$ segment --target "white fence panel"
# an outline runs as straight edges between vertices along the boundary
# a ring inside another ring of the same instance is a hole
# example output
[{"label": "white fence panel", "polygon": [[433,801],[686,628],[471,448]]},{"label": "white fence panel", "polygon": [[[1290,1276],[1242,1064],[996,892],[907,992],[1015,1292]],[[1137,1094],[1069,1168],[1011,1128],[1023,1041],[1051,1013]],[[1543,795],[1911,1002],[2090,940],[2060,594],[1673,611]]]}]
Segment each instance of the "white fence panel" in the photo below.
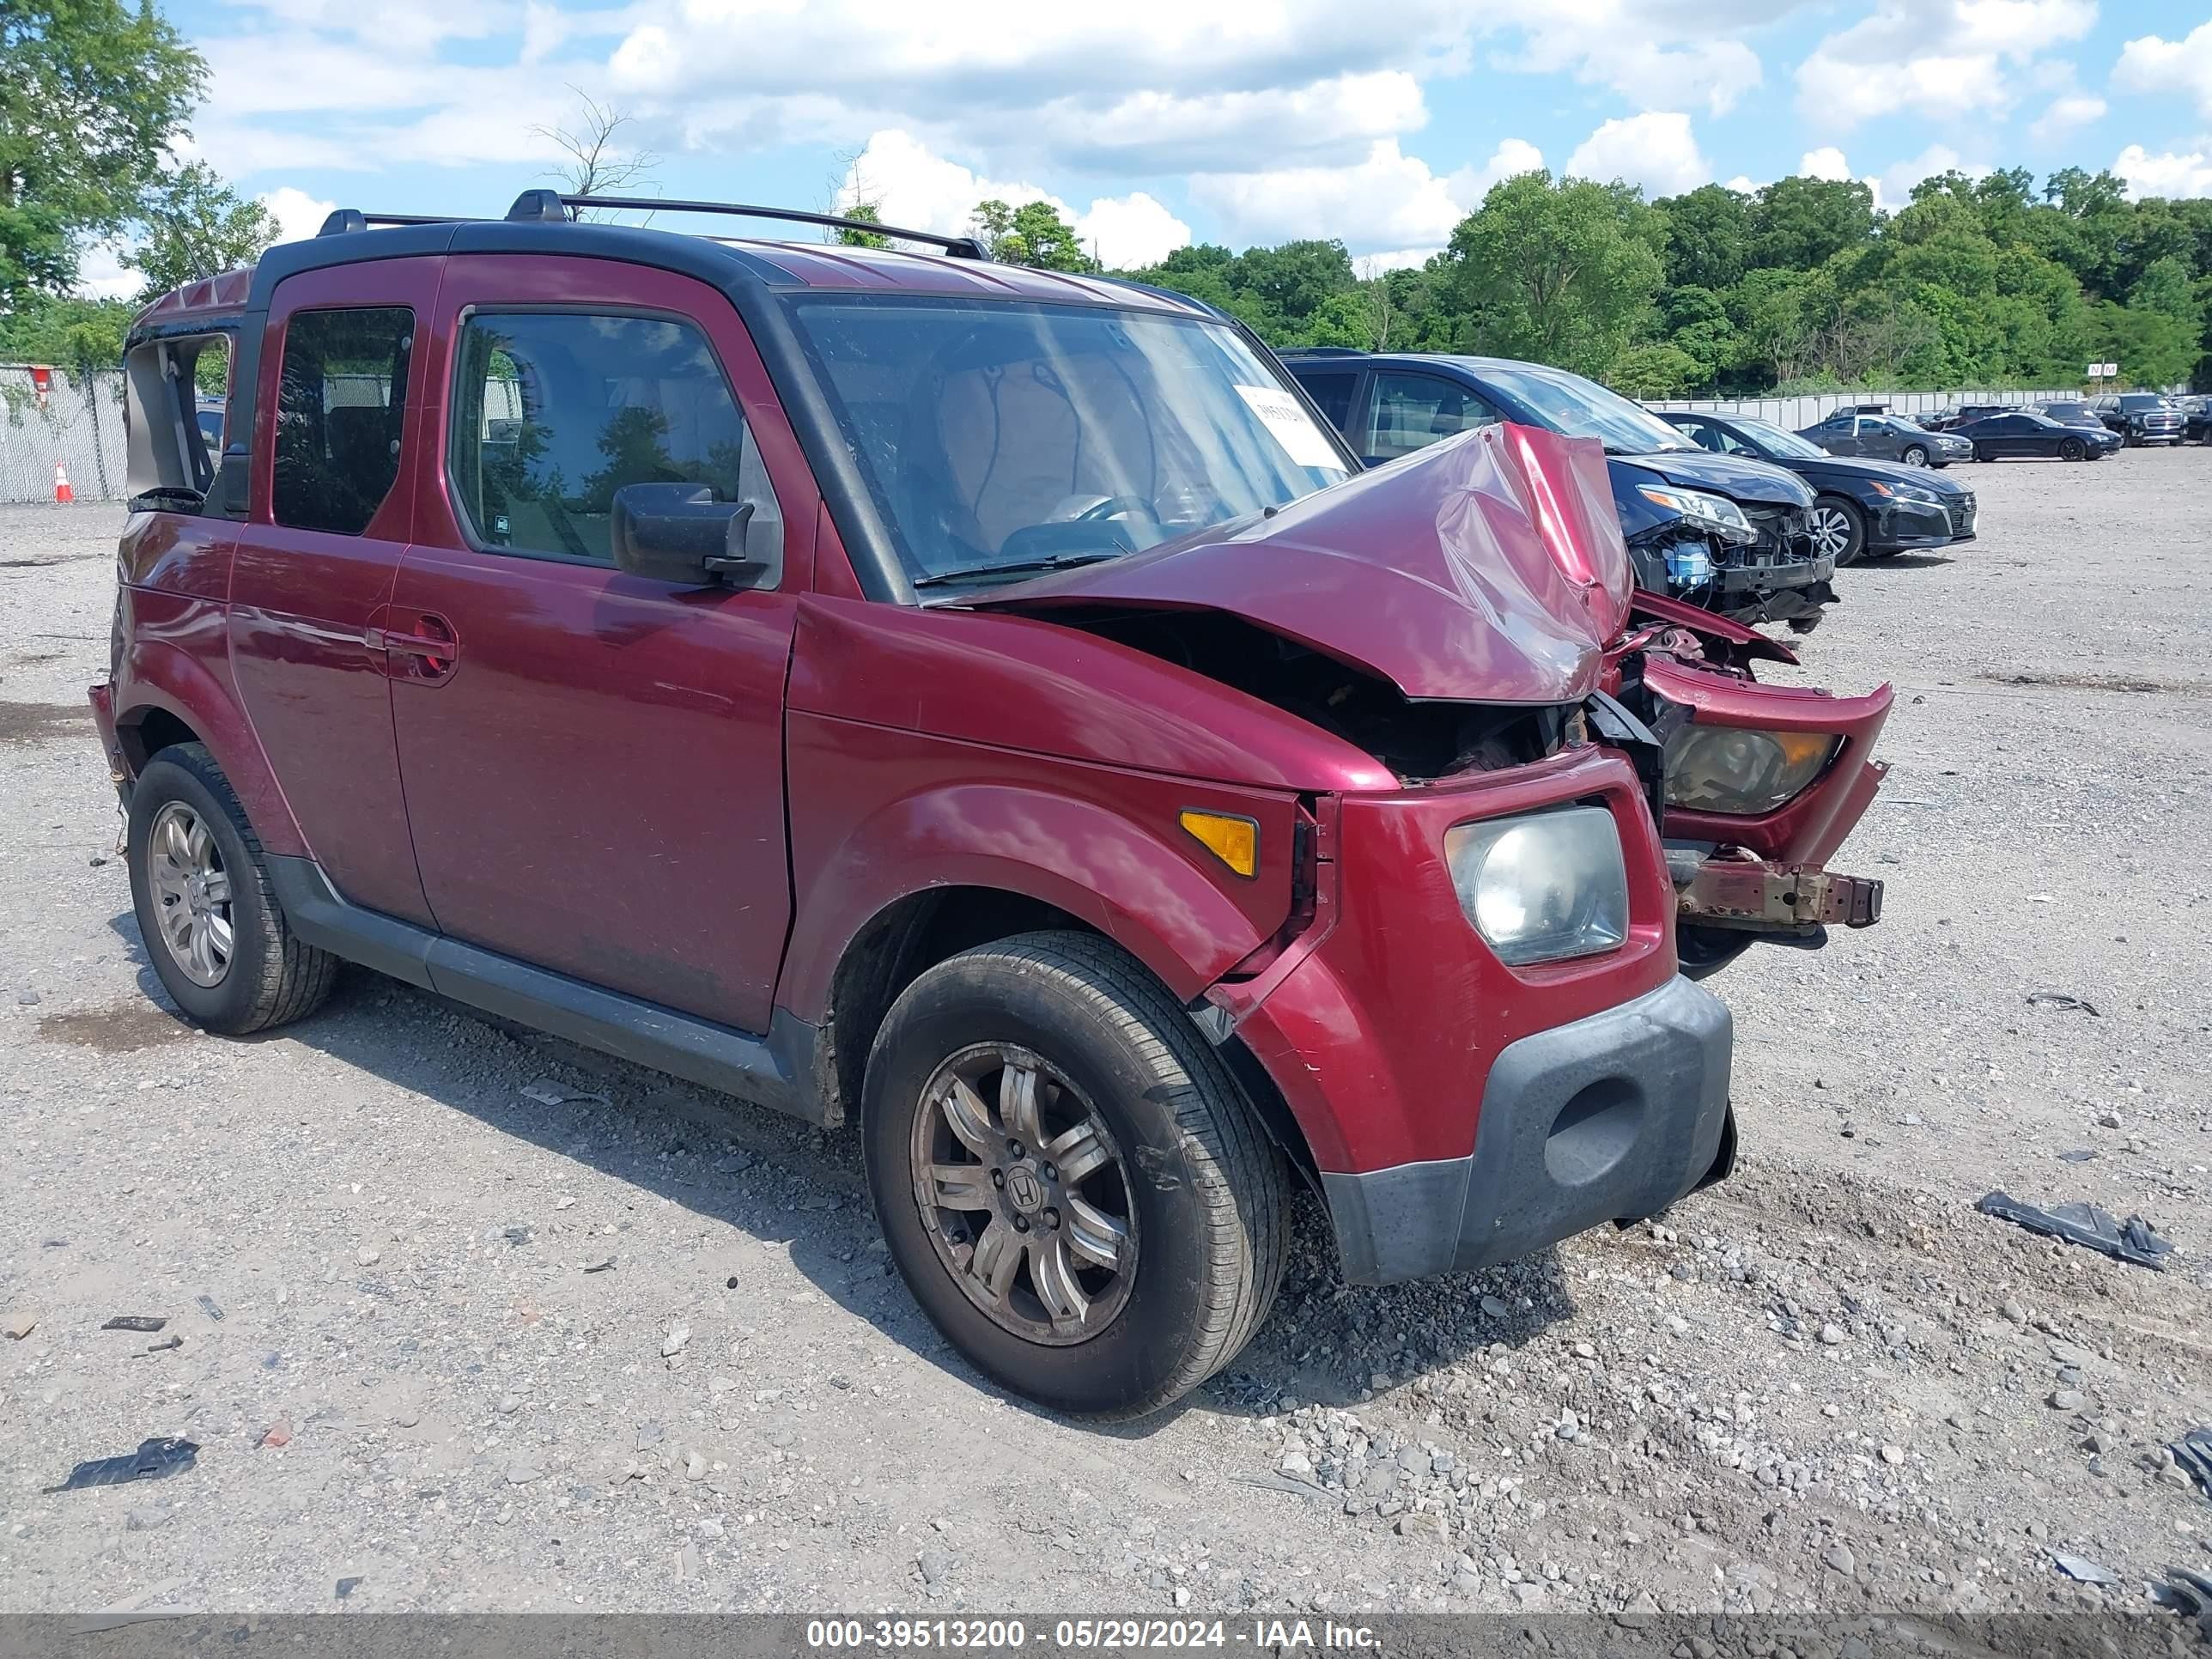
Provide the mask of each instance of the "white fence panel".
[{"label": "white fence panel", "polygon": [[1651,399],[1646,406],[1657,410],[1695,410],[1762,419],[1792,431],[1814,425],[1840,407],[1879,403],[1900,414],[1915,415],[1939,410],[1960,403],[2033,404],[2081,397],[2078,388],[2048,389],[1979,388],[1927,392],[1846,391],[1786,397],[1769,397],[1736,399]]}]

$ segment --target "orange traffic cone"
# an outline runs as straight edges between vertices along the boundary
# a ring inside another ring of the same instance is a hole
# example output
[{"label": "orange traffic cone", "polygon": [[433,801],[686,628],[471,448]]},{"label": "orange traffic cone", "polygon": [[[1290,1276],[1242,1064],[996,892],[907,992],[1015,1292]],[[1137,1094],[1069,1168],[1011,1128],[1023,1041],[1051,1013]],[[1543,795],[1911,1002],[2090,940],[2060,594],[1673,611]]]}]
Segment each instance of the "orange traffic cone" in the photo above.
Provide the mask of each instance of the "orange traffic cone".
[{"label": "orange traffic cone", "polygon": [[69,481],[63,464],[58,460],[56,467],[54,490],[54,498],[56,504],[72,504],[74,501],[74,491]]}]

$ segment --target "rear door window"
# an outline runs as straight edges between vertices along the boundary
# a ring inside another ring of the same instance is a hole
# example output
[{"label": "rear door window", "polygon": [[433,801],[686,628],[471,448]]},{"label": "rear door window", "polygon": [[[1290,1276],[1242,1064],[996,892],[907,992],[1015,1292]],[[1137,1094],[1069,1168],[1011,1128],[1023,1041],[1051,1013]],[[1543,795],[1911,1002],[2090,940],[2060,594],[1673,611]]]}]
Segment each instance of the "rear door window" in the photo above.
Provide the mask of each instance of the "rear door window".
[{"label": "rear door window", "polygon": [[703,333],[689,321],[651,315],[481,311],[466,316],[457,354],[458,376],[448,439],[447,469],[456,506],[478,547],[611,566],[611,517],[615,491],[633,483],[695,483],[711,489],[718,501],[774,500],[726,375]]},{"label": "rear door window", "polygon": [[1297,372],[1293,374],[1333,426],[1342,433],[1349,428],[1358,377],[1357,371]]},{"label": "rear door window", "polygon": [[276,523],[291,527],[359,536],[366,529],[397,479],[414,323],[413,311],[404,307],[358,307],[295,312],[286,324],[276,414],[271,508]]},{"label": "rear door window", "polygon": [[1499,412],[1475,391],[1436,376],[1380,371],[1376,374],[1363,453],[1370,459],[1388,461],[1452,435],[1499,421]]}]

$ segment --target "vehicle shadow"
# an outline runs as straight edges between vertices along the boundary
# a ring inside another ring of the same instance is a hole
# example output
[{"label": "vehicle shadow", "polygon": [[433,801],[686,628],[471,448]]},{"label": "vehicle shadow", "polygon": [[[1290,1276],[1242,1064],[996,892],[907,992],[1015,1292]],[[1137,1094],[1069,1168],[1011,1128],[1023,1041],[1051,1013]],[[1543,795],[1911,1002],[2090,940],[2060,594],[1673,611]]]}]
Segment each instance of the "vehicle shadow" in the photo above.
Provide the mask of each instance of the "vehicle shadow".
[{"label": "vehicle shadow", "polygon": [[1863,570],[1883,570],[1915,569],[1945,566],[1956,562],[1955,556],[1939,552],[1902,552],[1893,556],[1863,558],[1853,568]]},{"label": "vehicle shadow", "polygon": [[[973,1369],[931,1325],[891,1266],[869,1203],[856,1129],[821,1130],[798,1120],[466,1007],[356,966],[347,966],[329,1003],[308,1018],[263,1035],[221,1040],[257,1045],[292,1041],[473,1117],[492,1130],[577,1161],[758,1242],[787,1247],[792,1265],[825,1297],[954,1377],[1033,1417],[1064,1420],[1006,1391]],[[1257,1417],[1284,1401],[1350,1407],[1380,1386],[1407,1383],[1462,1364],[1496,1341],[1517,1350],[1572,1310],[1564,1277],[1552,1250],[1486,1272],[1377,1289],[1344,1282],[1318,1197],[1298,1184],[1287,1219],[1293,1242],[1288,1273],[1268,1320],[1244,1353],[1178,1408],[1135,1423],[1095,1425],[1097,1433],[1146,1439],[1193,1407]],[[182,1024],[151,969],[132,914],[125,910],[109,924],[131,951],[142,991]]]}]

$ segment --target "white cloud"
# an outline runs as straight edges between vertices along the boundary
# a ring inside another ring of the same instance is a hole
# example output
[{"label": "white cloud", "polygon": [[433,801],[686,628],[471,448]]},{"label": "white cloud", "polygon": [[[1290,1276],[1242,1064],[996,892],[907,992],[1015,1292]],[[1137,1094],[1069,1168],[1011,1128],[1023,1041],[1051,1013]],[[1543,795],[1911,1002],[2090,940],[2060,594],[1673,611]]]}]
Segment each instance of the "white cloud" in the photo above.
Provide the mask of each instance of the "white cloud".
[{"label": "white cloud", "polygon": [[1849,180],[1852,176],[1844,154],[1839,148],[1829,146],[1806,152],[1802,158],[1797,171],[1802,176],[1833,181]]},{"label": "white cloud", "polygon": [[618,98],[671,113],[692,135],[766,143],[890,126],[923,135],[942,150],[988,155],[1024,167],[1120,166],[1140,172],[1226,170],[1286,158],[1352,161],[1381,138],[1415,131],[1427,118],[1419,80],[1465,42],[1464,0],[1403,0],[1381,29],[1372,16],[1322,0],[1234,8],[1177,0],[1134,0],[1109,14],[1078,7],[1039,8],[1013,0],[943,0],[935,4],[856,0],[635,0],[606,70]]},{"label": "white cloud", "polygon": [[1660,112],[1607,120],[1570,155],[1564,169],[1567,175],[1608,182],[1617,179],[1640,185],[1653,198],[1674,195],[1711,181],[1714,174],[1709,162],[1698,149],[1686,113]]},{"label": "white cloud", "polygon": [[2212,155],[2201,149],[2185,153],[2166,152],[2153,155],[2139,144],[2129,144],[2120,153],[2110,169],[2125,181],[2130,198],[2154,196],[2175,198],[2212,196]]},{"label": "white cloud", "polygon": [[1726,188],[1740,194],[1755,194],[1760,186],[1747,174],[1739,173],[1727,181]]},{"label": "white cloud", "polygon": [[1347,167],[1308,167],[1192,176],[1191,195],[1220,216],[1227,239],[1235,243],[1268,242],[1307,236],[1342,240],[1355,258],[1386,257],[1404,264],[1416,263],[1443,246],[1459,220],[1478,205],[1492,167],[1519,172],[1541,163],[1540,154],[1516,139],[1505,142],[1483,169],[1465,169],[1447,178],[1436,175],[1421,158],[1403,154],[1395,138],[1376,141],[1363,162]]},{"label": "white cloud", "polygon": [[2172,42],[2155,34],[2132,40],[2124,44],[2112,76],[2114,85],[2142,91],[2179,93],[2192,97],[2200,113],[2212,118],[2212,21],[2198,25],[2185,39]]},{"label": "white cloud", "polygon": [[2086,34],[2097,21],[2097,0],[1879,0],[1872,15],[1822,40],[1796,71],[1800,110],[1808,118],[1827,127],[1848,129],[1862,121],[1905,111],[1940,117],[2008,110],[2017,97],[2016,76],[2035,83],[2040,54]]},{"label": "white cloud", "polygon": [[2029,129],[2030,136],[2042,142],[2064,136],[2077,128],[2102,119],[2107,112],[2106,100],[2093,95],[2074,93],[2057,96]]},{"label": "white cloud", "polygon": [[994,179],[937,154],[908,131],[889,130],[876,131],[848,170],[835,198],[841,210],[860,202],[872,203],[884,222],[953,234],[969,231],[971,211],[981,200],[997,199],[1013,206],[1044,200],[1073,222],[1081,240],[1109,267],[1127,267],[1155,263],[1191,240],[1189,228],[1150,195],[1140,191],[1121,198],[1099,198],[1079,213],[1048,191],[1024,181]]},{"label": "white cloud", "polygon": [[1641,109],[1701,103],[1715,114],[1724,113],[1764,79],[1760,60],[1739,36],[1798,9],[1802,0],[1711,0],[1711,3],[1686,5],[1677,0],[1551,0],[1486,24],[1486,29],[1520,35],[1521,49],[1500,58],[1501,67],[1533,73],[1571,73],[1583,84],[1604,87]]},{"label": "white cloud", "polygon": [[1521,137],[1504,138],[1481,167],[1464,167],[1450,174],[1445,184],[1453,200],[1470,212],[1480,207],[1492,188],[1506,179],[1544,168],[1545,161],[1540,149]]},{"label": "white cloud", "polygon": [[280,242],[310,239],[318,234],[323,222],[337,205],[333,201],[319,199],[294,186],[287,185],[261,194],[258,199],[276,221]]},{"label": "white cloud", "polygon": [[1109,268],[1129,269],[1158,264],[1173,251],[1191,242],[1191,228],[1151,195],[1139,191],[1124,198],[1096,198],[1089,210],[1074,218],[1075,228],[1083,244]]},{"label": "white cloud", "polygon": [[95,300],[134,299],[147,285],[144,274],[121,263],[128,246],[118,242],[105,242],[87,248],[80,258],[76,289],[81,295]]}]

